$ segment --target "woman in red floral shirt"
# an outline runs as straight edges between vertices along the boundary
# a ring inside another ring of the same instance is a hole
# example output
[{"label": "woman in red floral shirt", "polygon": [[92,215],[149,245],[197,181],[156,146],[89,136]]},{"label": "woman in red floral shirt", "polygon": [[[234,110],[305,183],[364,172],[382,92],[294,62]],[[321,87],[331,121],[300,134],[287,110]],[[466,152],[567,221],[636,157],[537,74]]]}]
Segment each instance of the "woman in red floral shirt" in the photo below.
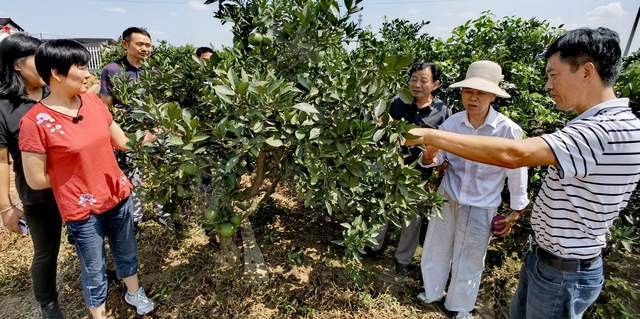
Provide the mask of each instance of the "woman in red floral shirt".
[{"label": "woman in red floral shirt", "polygon": [[107,293],[105,235],[109,239],[118,277],[124,281],[128,291],[125,295],[126,302],[136,307],[137,313],[141,315],[151,312],[154,308],[154,303],[146,297],[144,290],[138,285],[136,243],[131,212],[131,184],[118,166],[112,149],[126,149],[127,137],[112,117],[111,113],[96,95],[87,93],[89,73],[87,67],[90,56],[88,51],[79,43],[71,40],[53,40],[45,43],[37,50],[35,60],[37,71],[50,88],[51,94],[31,108],[21,120],[19,145],[22,152],[26,181],[32,189],[52,188],[62,218],[66,224],[69,235],[73,238],[81,264],[84,300],[94,318],[106,318],[105,302]]}]

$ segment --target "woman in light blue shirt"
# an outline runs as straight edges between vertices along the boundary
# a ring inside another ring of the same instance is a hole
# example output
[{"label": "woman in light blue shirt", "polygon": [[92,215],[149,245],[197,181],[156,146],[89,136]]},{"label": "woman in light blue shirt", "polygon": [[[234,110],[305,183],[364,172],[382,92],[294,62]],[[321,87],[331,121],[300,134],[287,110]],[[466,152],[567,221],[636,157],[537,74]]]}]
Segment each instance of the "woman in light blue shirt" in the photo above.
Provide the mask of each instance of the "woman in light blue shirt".
[{"label": "woman in light blue shirt", "polygon": [[[518,214],[528,205],[527,192],[527,168],[508,169],[466,160],[451,153],[439,152],[427,146],[422,159],[424,166],[436,166],[448,161],[448,168],[438,191],[448,200],[442,208],[442,217],[430,221],[423,249],[421,265],[425,291],[418,295],[418,299],[425,303],[435,302],[444,296],[446,283],[451,272],[451,279],[447,292],[445,306],[448,310],[458,312],[456,318],[471,318],[480,285],[486,252],[491,234],[491,222],[501,203],[501,193],[507,178],[510,197],[510,206],[514,214]],[[451,116],[440,126],[441,130],[470,135],[493,136],[514,139],[522,139],[522,129],[515,123],[491,107],[491,103],[498,97],[506,98],[511,97],[498,86],[503,77],[500,65],[490,61],[477,61],[470,65],[464,81],[454,83],[451,87],[462,87],[462,99],[465,110]],[[507,229],[495,233],[501,236]]]}]

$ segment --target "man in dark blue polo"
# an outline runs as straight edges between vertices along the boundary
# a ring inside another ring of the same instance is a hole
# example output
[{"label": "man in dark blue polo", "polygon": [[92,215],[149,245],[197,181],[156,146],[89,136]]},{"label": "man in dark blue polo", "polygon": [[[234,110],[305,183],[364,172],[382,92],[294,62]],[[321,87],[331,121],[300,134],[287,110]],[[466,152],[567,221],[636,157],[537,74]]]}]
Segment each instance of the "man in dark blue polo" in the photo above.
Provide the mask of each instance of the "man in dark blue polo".
[{"label": "man in dark blue polo", "polygon": [[[396,97],[392,100],[389,113],[393,120],[403,120],[423,128],[437,128],[451,115],[452,111],[446,104],[435,96],[432,92],[440,87],[440,68],[435,63],[416,62],[411,67],[409,73],[409,90],[414,99],[409,103],[405,103],[400,97]],[[415,217],[403,224],[401,234],[395,254],[396,264],[396,273],[405,276],[409,274],[409,268],[419,242],[422,219],[419,217]],[[421,156],[422,149],[415,147],[403,149],[406,164],[415,164]],[[378,244],[368,248],[375,252],[381,250],[386,234],[386,224],[380,231],[376,239]],[[416,167],[421,171],[423,179],[428,179],[432,172],[431,168]]]},{"label": "man in dark blue polo", "polygon": [[120,101],[114,98],[112,92],[113,87],[112,80],[114,76],[118,76],[122,73],[133,81],[138,80],[140,73],[143,60],[150,56],[153,50],[150,34],[145,29],[136,27],[130,27],[125,30],[122,35],[123,42],[123,46],[127,51],[127,55],[114,62],[107,64],[102,72],[100,84],[100,95],[103,102],[109,106],[119,105]]},{"label": "man in dark blue polo", "polygon": [[[109,106],[114,106],[119,108],[123,108],[127,112],[131,111],[130,107],[122,104],[117,98],[113,96],[113,78],[124,75],[131,81],[138,81],[140,74],[143,60],[150,56],[153,50],[150,34],[144,28],[134,27],[129,27],[122,33],[122,45],[127,50],[127,55],[118,60],[108,64],[104,68],[101,75],[100,88],[100,96],[103,102]],[[134,188],[138,188],[142,183],[140,176],[141,172],[131,164],[130,158],[123,153],[119,153],[117,157],[120,165],[130,178]],[[131,196],[134,204],[133,217],[136,223],[142,219],[143,214],[142,204],[137,193],[135,191]],[[167,217],[161,214],[160,219],[162,221]]]}]

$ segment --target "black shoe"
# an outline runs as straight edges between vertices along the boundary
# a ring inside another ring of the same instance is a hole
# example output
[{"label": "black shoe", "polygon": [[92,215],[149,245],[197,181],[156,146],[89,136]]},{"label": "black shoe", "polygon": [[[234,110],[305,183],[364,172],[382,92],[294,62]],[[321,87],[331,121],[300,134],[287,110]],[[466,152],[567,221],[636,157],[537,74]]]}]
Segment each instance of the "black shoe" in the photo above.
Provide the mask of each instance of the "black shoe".
[{"label": "black shoe", "polygon": [[44,319],[64,319],[64,317],[61,311],[57,302],[53,301],[45,305],[41,305],[41,309],[42,317]]},{"label": "black shoe", "polygon": [[401,276],[408,276],[410,272],[410,264],[403,264],[396,261],[395,264],[396,274],[400,275]]},{"label": "black shoe", "polygon": [[382,247],[376,250],[373,249],[367,246],[366,246],[364,250],[365,252],[364,256],[370,258],[375,258],[379,257],[384,254],[383,253],[384,249]]}]

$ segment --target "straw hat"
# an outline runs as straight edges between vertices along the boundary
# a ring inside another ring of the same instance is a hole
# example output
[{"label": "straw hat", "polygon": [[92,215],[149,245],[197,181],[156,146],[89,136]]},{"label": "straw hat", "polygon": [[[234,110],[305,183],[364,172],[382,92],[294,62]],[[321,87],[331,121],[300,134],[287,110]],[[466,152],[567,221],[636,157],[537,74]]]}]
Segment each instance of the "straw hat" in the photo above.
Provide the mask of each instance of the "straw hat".
[{"label": "straw hat", "polygon": [[471,88],[495,94],[500,97],[505,98],[509,98],[510,96],[506,91],[499,87],[499,83],[504,77],[500,65],[494,62],[486,60],[478,61],[472,63],[467,70],[465,80],[450,85],[451,88]]}]

